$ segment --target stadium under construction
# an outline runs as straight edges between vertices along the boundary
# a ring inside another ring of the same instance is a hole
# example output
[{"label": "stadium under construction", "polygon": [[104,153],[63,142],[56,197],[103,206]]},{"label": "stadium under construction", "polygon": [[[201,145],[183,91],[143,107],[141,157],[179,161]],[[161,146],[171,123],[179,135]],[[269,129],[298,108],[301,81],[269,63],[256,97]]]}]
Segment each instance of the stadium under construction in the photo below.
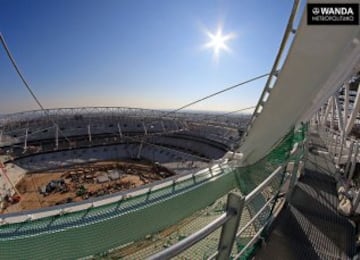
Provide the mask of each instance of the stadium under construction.
[{"label": "stadium under construction", "polygon": [[[307,26],[307,12],[298,14],[299,1],[295,0],[280,48],[254,113],[193,113],[177,110],[167,111],[118,107],[91,107],[48,109],[43,107],[32,93],[42,109],[0,116],[0,259],[99,259],[250,259],[352,259],[359,255],[360,177],[360,130],[360,26]],[[2,45],[27,88],[31,89],[20,73],[2,35],[0,35]],[[297,15],[301,16],[298,24],[294,21]]]}]

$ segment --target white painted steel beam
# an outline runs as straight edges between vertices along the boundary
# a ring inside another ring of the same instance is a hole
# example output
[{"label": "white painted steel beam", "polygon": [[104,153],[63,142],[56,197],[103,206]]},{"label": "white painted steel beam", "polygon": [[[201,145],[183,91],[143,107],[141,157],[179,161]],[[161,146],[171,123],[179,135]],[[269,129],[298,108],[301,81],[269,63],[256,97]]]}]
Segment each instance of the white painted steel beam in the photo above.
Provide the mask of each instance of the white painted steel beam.
[{"label": "white painted steel beam", "polygon": [[359,114],[360,108],[360,88],[358,88],[358,89],[352,111],[348,120],[345,130],[346,135],[348,135],[351,131],[355,122],[358,112]]},{"label": "white painted steel beam", "polygon": [[[338,26],[326,25],[316,26],[307,24],[307,12],[304,12],[293,42],[269,97],[265,103],[261,112],[257,116],[238,151],[243,153],[243,165],[249,165],[255,163],[269,153],[274,146],[298,123],[308,121],[312,116],[331,95],[353,75],[358,69],[360,62],[360,26]],[[343,2],[339,0],[330,2]],[[314,0],[308,2],[318,2]]]},{"label": "white painted steel beam", "polygon": [[330,97],[327,103],[325,113],[322,119],[322,123],[321,123],[323,126],[327,124],[326,123],[328,119],[329,113],[330,115],[330,111],[332,108],[332,104],[331,100],[332,100]]},{"label": "white painted steel beam", "polygon": [[348,82],[347,81],[344,85],[344,127],[346,127],[348,120],[349,104],[349,87],[350,87]]},{"label": "white painted steel beam", "polygon": [[336,104],[334,96],[331,97],[332,103],[331,117],[330,120],[330,128],[334,130],[335,129],[334,126],[335,125],[334,122],[335,116]]},{"label": "white painted steel beam", "polygon": [[343,118],[341,110],[341,105],[339,100],[339,96],[337,92],[333,97],[335,105],[336,110],[336,114],[337,118],[338,128],[342,135],[344,132],[344,127]]}]

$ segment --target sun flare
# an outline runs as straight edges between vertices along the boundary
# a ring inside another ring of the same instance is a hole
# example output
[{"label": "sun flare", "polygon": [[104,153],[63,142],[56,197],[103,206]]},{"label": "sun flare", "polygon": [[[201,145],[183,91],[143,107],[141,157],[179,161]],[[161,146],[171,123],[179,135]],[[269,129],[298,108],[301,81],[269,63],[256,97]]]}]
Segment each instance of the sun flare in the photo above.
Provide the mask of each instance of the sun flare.
[{"label": "sun flare", "polygon": [[226,43],[231,39],[234,38],[234,34],[232,33],[228,33],[230,34],[223,35],[222,29],[223,28],[219,27],[216,33],[206,32],[208,36],[210,39],[211,40],[207,43],[205,45],[206,48],[212,48],[215,58],[218,58],[219,55],[221,50],[223,50],[228,52],[232,51],[231,50]]}]

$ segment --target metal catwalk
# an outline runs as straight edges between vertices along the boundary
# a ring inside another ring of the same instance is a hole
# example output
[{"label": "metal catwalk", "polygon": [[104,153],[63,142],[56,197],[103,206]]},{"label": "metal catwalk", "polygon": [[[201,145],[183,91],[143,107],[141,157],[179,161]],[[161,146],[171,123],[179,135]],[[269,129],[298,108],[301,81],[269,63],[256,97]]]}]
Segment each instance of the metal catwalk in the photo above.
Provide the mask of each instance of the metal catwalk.
[{"label": "metal catwalk", "polygon": [[312,144],[309,147],[309,152],[305,161],[305,169],[304,174],[299,180],[286,207],[282,210],[272,226],[268,239],[256,255],[255,259],[329,259],[351,259],[355,254],[355,228],[348,219],[337,213],[338,200],[336,190],[336,184],[334,176],[335,171],[335,167],[330,158],[327,154],[319,153],[316,151],[325,149],[319,137],[313,134],[310,139]]}]

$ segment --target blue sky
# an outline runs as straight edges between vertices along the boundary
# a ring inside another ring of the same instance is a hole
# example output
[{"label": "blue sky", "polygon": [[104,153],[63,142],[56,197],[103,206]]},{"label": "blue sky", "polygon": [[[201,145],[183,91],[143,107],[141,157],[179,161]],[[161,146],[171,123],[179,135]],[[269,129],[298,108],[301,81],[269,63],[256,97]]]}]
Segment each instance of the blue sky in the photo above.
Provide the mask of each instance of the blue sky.
[{"label": "blue sky", "polygon": [[[284,31],[293,2],[289,0],[274,1],[226,0],[216,1],[204,0],[115,0],[0,0],[0,28],[20,68],[45,107],[108,106],[125,106],[161,109],[176,108],[199,98],[248,79],[270,71]],[[3,49],[0,49],[0,89],[1,93],[0,114],[38,108],[26,91],[6,57]],[[265,81],[261,80],[218,96],[191,108],[195,110],[210,110],[231,111],[256,104]],[[210,40],[203,29],[215,32],[219,24],[222,24],[224,34],[233,33],[237,36],[227,42],[231,52],[221,52],[217,62],[213,57],[213,51],[202,47]]]}]

